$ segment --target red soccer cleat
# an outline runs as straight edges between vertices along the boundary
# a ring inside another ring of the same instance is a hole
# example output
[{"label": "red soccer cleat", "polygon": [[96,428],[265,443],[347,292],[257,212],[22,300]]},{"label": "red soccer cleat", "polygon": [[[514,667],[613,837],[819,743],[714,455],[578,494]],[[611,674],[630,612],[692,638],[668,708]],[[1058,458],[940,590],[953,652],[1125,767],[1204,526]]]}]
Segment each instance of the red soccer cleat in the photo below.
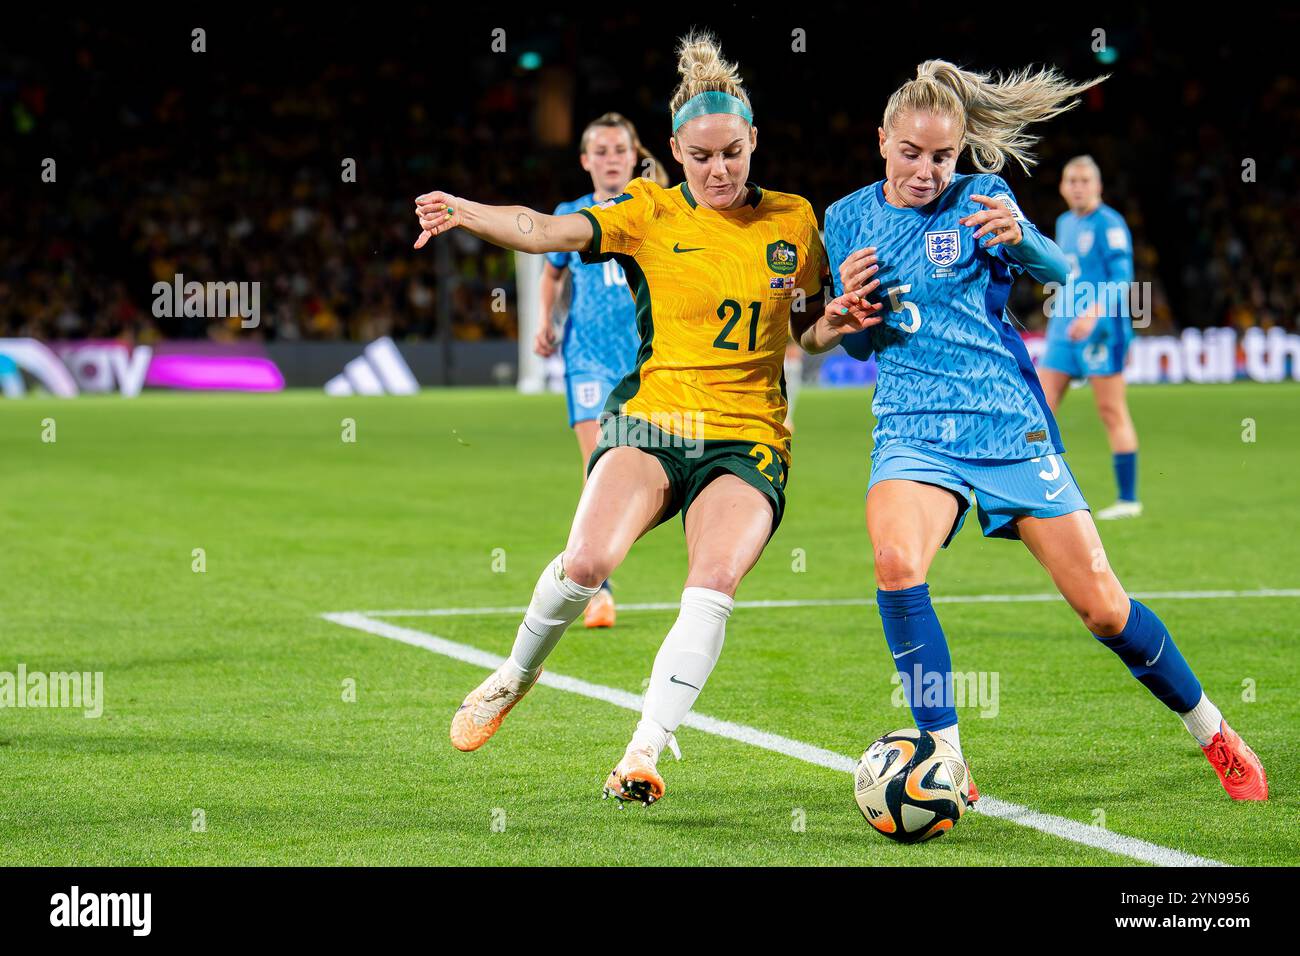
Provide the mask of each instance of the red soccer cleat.
[{"label": "red soccer cleat", "polygon": [[1267,779],[1262,764],[1257,756],[1225,722],[1221,721],[1219,733],[1215,735],[1209,744],[1201,748],[1214,768],[1225,791],[1233,800],[1267,800],[1268,792]]},{"label": "red soccer cleat", "polygon": [[975,784],[968,762],[966,762],[966,769],[968,781],[968,786],[969,792],[967,802],[968,807],[974,804],[979,798],[979,793]]}]

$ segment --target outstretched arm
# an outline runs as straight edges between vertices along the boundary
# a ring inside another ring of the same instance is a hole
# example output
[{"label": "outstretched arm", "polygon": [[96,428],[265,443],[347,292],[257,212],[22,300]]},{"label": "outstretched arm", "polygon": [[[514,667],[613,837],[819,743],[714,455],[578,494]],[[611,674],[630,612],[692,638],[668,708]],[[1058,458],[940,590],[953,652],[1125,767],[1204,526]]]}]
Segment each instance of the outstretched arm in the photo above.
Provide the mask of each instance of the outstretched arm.
[{"label": "outstretched arm", "polygon": [[589,220],[579,213],[557,216],[543,214],[524,206],[489,206],[435,191],[416,198],[416,214],[422,231],[413,248],[422,248],[430,239],[459,226],[476,236],[501,247],[528,253],[580,251],[588,247],[593,237],[593,229]]}]

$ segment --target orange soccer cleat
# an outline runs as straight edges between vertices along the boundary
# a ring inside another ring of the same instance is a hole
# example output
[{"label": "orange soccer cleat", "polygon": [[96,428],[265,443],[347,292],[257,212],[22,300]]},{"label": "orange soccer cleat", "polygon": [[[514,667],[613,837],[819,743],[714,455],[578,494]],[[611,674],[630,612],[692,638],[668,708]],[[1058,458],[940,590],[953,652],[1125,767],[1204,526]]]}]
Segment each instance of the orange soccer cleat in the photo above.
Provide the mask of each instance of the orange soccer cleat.
[{"label": "orange soccer cleat", "polygon": [[1220,722],[1220,732],[1215,735],[1209,744],[1201,748],[1215,770],[1224,789],[1233,800],[1267,800],[1268,792],[1267,779],[1262,764],[1257,756],[1224,721]]},{"label": "orange soccer cleat", "polygon": [[620,810],[623,803],[635,801],[647,806],[663,798],[666,788],[663,779],[657,771],[654,755],[650,747],[637,748],[630,744],[622,760],[605,781],[602,799],[606,799],[612,796],[618,800]]},{"label": "orange soccer cleat", "polygon": [[584,613],[584,623],[586,628],[606,628],[614,626],[616,616],[614,599],[610,590],[606,588],[602,588],[593,596]]},{"label": "orange soccer cleat", "polygon": [[450,730],[451,743],[459,750],[468,752],[478,749],[493,736],[508,713],[536,682],[537,678],[528,683],[503,673],[504,664],[466,697],[454,715]]}]

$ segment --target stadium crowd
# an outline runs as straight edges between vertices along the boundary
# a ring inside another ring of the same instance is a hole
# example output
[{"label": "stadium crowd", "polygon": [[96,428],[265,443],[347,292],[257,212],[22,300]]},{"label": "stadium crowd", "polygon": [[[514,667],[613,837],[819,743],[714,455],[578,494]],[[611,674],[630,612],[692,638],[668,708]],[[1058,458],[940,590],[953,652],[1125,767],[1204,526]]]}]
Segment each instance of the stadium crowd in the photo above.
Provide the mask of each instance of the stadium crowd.
[{"label": "stadium crowd", "polygon": [[[218,57],[196,65],[183,48],[140,71],[130,25],[78,24],[67,43],[0,59],[0,158],[17,173],[0,180],[0,336],[157,338],[234,336],[240,321],[154,317],[152,283],[180,275],[201,281],[262,281],[262,335],[271,339],[430,337],[448,328],[462,340],[515,336],[517,322],[513,256],[461,233],[423,254],[412,254],[411,196],[433,186],[487,201],[526,202],[545,210],[590,188],[572,146],[545,145],[537,135],[540,76],[569,78],[574,138],[586,119],[613,107],[637,121],[646,144],[667,161],[665,99],[672,69],[670,40],[621,46],[616,56],[585,43],[577,29],[559,19],[536,26],[542,73],[510,57],[466,56],[454,83],[463,96],[445,96],[447,73],[431,62],[415,70],[402,53],[360,44],[350,57],[335,48],[306,64],[250,69],[244,59]],[[1122,37],[1122,62],[1111,68],[1078,56],[1061,66],[1072,74],[1117,71],[1069,120],[1051,124],[1034,177],[1004,172],[1027,214],[1048,233],[1064,206],[1055,189],[1061,166],[1073,154],[1090,152],[1104,170],[1106,199],[1126,216],[1135,239],[1137,279],[1153,283],[1154,331],[1223,324],[1296,327],[1300,318],[1300,256],[1294,227],[1300,219],[1300,98],[1295,77],[1270,72],[1232,87],[1194,79],[1189,54],[1137,27]],[[759,183],[802,194],[818,208],[880,176],[875,130],[884,96],[835,96],[836,89],[790,90],[783,63],[742,55],[762,136],[754,170]],[[1011,308],[1028,327],[1040,326],[1039,289],[1020,282]],[[286,18],[264,38],[260,62],[306,27]],[[641,21],[624,11],[585,25],[594,34],[623,32]],[[909,73],[907,63],[890,61],[876,85],[884,92]],[[975,67],[1020,66],[1028,55],[967,59]],[[55,182],[37,181],[46,156],[56,160]],[[343,163],[355,159],[355,182],[344,182]]]}]

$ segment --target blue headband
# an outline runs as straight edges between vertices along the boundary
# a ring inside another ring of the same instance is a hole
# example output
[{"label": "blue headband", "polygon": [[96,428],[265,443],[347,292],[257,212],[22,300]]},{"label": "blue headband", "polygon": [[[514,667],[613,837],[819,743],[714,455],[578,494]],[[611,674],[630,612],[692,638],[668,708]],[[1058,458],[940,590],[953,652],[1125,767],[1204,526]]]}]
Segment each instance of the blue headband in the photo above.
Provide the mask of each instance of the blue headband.
[{"label": "blue headband", "polygon": [[751,125],[753,121],[752,112],[742,100],[728,93],[717,91],[711,91],[698,94],[687,101],[673,116],[673,134],[685,123],[700,116],[712,114],[732,114],[740,116]]}]

